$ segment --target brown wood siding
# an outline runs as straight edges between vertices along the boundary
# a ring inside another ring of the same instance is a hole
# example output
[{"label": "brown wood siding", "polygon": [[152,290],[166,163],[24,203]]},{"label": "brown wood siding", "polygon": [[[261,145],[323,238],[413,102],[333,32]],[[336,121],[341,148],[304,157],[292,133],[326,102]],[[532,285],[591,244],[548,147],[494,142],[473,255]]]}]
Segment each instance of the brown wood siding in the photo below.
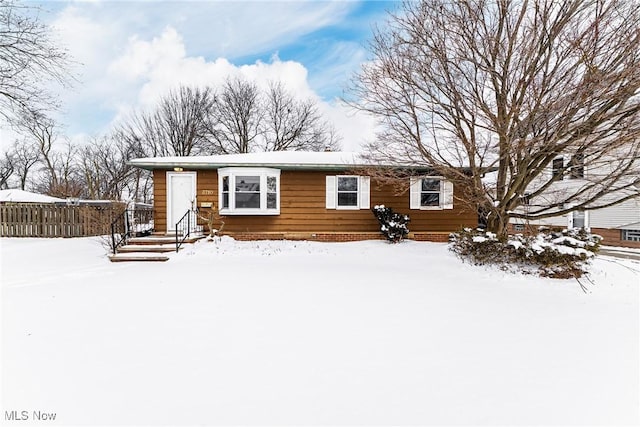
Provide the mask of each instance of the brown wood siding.
[{"label": "brown wood siding", "polygon": [[166,206],[167,200],[166,196],[167,192],[166,185],[166,170],[154,170],[153,173],[154,197],[154,226],[155,230],[163,232],[167,230],[167,217]]},{"label": "brown wood siding", "polygon": [[[280,181],[280,215],[226,216],[224,231],[231,233],[292,232],[378,232],[378,224],[370,209],[354,210],[325,209],[326,177],[337,173],[317,171],[282,171]],[[392,208],[399,213],[408,214],[411,219],[409,227],[412,232],[449,232],[458,230],[463,227],[475,227],[477,223],[477,214],[463,208],[461,203],[454,202],[454,210],[409,210],[409,191],[400,196],[394,196],[392,188],[388,186],[380,186],[372,180],[370,206],[383,204]],[[199,206],[204,202],[212,202],[218,208],[218,179],[216,170],[198,170],[197,175],[197,201]],[[160,231],[166,231],[166,171],[157,169],[154,173],[154,193],[156,229]],[[456,189],[454,196],[459,196],[461,192]]]}]

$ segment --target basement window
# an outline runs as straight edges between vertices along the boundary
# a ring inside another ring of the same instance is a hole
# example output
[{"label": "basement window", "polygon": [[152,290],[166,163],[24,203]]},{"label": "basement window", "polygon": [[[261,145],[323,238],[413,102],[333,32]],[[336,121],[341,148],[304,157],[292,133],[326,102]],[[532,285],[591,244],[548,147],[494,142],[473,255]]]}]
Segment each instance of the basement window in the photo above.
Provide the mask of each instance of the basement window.
[{"label": "basement window", "polygon": [[280,206],[279,193],[280,170],[265,168],[225,168],[218,171],[219,181],[219,202],[221,215],[278,215]]},{"label": "basement window", "polygon": [[622,230],[621,231],[621,240],[626,241],[631,241],[640,242],[640,230],[624,229]]}]

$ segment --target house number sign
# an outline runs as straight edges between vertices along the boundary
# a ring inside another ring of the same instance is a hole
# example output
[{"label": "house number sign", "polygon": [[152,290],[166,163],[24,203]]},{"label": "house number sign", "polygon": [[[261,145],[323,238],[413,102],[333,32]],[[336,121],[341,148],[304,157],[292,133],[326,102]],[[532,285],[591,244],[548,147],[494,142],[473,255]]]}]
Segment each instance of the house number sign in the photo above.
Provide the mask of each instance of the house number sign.
[{"label": "house number sign", "polygon": [[202,195],[207,196],[215,195],[215,194],[214,190],[202,190]]}]

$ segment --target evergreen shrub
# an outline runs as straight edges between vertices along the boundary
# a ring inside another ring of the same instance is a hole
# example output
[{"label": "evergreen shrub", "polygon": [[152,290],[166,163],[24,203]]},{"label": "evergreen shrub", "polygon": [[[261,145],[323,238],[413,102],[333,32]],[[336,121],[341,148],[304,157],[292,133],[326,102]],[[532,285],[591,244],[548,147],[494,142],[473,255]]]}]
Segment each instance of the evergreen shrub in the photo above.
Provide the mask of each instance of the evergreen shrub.
[{"label": "evergreen shrub", "polygon": [[409,230],[407,225],[410,220],[409,216],[397,213],[384,205],[376,205],[372,210],[380,225],[380,230],[387,240],[393,243],[397,243],[403,240],[408,235]]},{"label": "evergreen shrub", "polygon": [[462,259],[477,265],[498,265],[502,270],[518,271],[528,274],[537,274],[544,277],[559,278],[579,278],[586,272],[589,262],[599,250],[602,237],[598,235],[589,233],[583,229],[578,229],[555,231],[545,228],[541,228],[538,234],[526,236],[521,234],[511,235],[504,241],[498,239],[495,234],[481,229],[471,229],[467,228],[458,233],[453,233],[450,237],[450,249]]}]

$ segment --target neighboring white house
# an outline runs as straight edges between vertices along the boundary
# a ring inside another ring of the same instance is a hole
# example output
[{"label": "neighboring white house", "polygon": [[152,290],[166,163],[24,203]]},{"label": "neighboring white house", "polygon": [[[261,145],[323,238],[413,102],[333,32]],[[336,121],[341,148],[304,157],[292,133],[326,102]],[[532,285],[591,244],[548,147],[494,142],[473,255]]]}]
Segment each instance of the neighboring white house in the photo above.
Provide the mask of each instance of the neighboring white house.
[{"label": "neighboring white house", "polygon": [[[523,231],[529,227],[550,226],[572,228],[584,227],[592,232],[603,236],[605,245],[640,247],[640,187],[631,187],[627,194],[637,194],[633,198],[609,207],[590,210],[577,210],[564,215],[560,215],[543,219],[526,221],[522,219],[512,218],[511,223],[515,232]],[[525,211],[529,209],[534,210],[536,205],[549,206],[562,195],[574,191],[600,175],[610,173],[607,167],[590,167],[581,163],[577,164],[569,164],[569,156],[563,157],[559,155],[545,173],[547,179],[554,174],[561,175],[544,194],[529,201],[531,208],[524,204],[521,209]],[[600,201],[620,199],[620,193],[612,193],[609,197],[605,196]]]}]

